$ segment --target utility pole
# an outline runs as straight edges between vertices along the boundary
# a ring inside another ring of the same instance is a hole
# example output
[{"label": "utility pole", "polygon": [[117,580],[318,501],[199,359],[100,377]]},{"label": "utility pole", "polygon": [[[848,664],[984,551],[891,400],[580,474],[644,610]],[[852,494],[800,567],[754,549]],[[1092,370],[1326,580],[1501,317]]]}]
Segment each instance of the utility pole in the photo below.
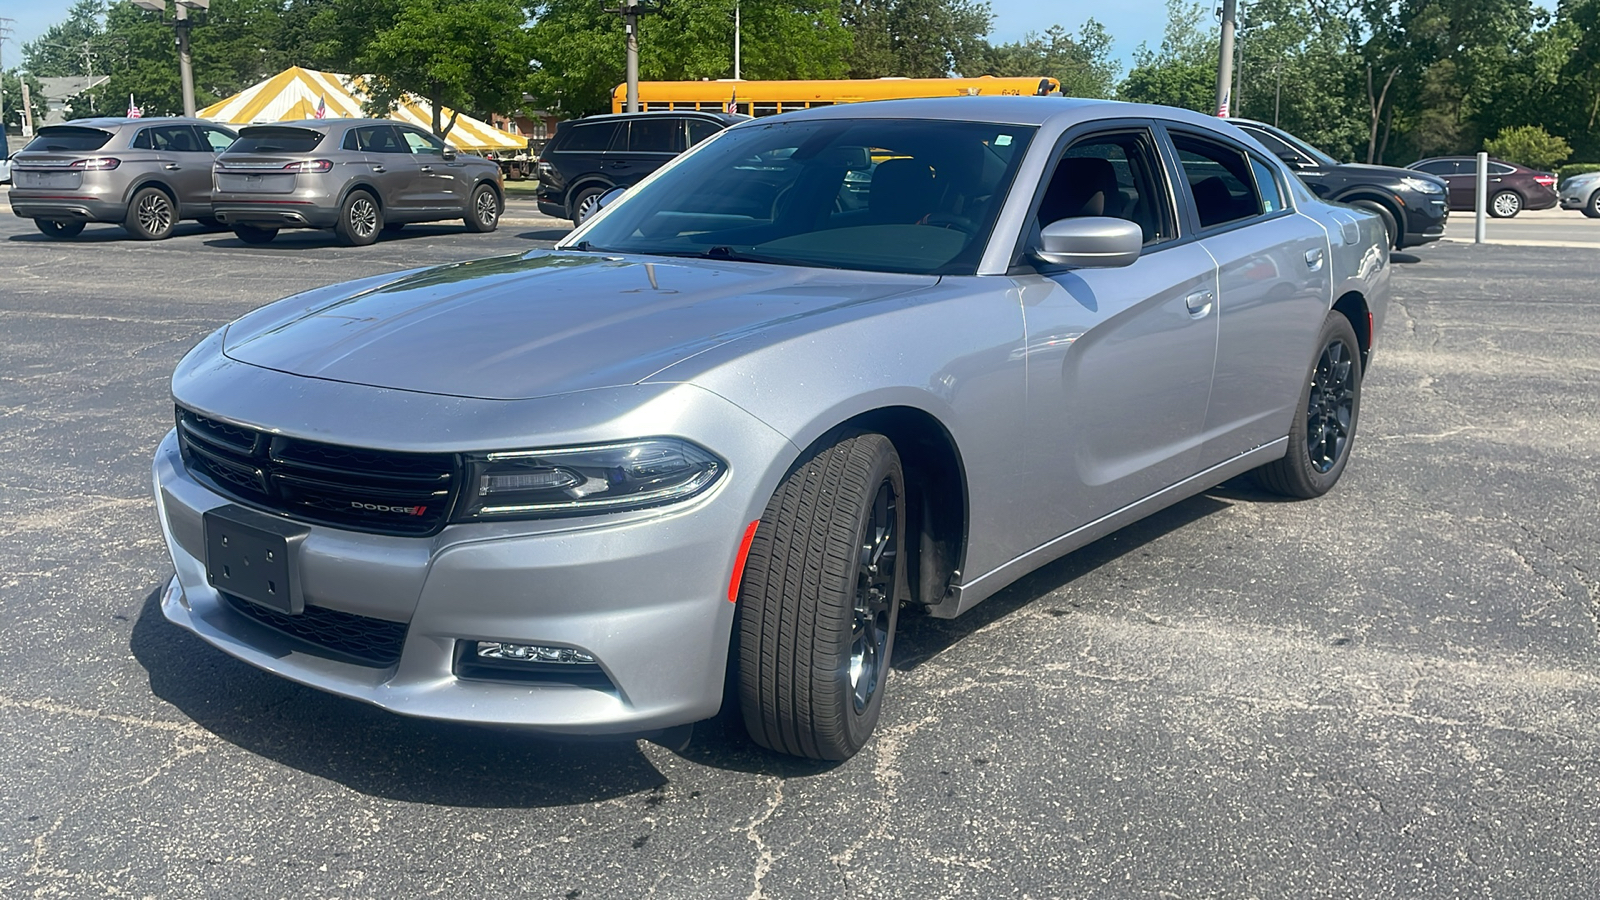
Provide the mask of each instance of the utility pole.
[{"label": "utility pole", "polygon": [[739,0],[735,0],[735,30],[733,48],[733,77],[735,81],[741,80],[741,34],[742,28],[740,4]]},{"label": "utility pole", "polygon": [[14,23],[15,19],[0,17],[0,137],[2,137],[5,125],[4,108],[4,95],[3,74],[5,70],[3,63],[3,51],[4,43],[9,40],[13,30],[10,26]]},{"label": "utility pole", "polygon": [[1223,0],[1218,73],[1216,92],[1216,116],[1225,117],[1230,114],[1230,92],[1232,77],[1237,0]]},{"label": "utility pole", "polygon": [[638,26],[640,17],[657,10],[646,6],[638,0],[621,0],[621,5],[616,8],[602,11],[621,15],[624,23],[627,41],[626,72],[627,97],[625,112],[639,112],[638,85]]},{"label": "utility pole", "polygon": [[179,65],[184,115],[193,118],[196,112],[190,45],[190,33],[191,23],[188,17],[188,8],[182,0],[176,3],[174,24],[179,61]]}]

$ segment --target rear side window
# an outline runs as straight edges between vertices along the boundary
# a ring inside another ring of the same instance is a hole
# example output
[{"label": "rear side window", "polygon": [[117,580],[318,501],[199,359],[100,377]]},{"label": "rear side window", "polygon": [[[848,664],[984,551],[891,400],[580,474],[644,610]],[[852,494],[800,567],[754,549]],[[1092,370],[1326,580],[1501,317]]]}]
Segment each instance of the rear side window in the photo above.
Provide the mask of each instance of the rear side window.
[{"label": "rear side window", "polygon": [[1246,156],[1242,151],[1189,134],[1173,133],[1172,138],[1202,228],[1210,228],[1260,215],[1263,209]]},{"label": "rear side window", "polygon": [[619,123],[613,122],[573,125],[568,128],[564,140],[560,141],[557,150],[562,152],[603,151],[609,148]]},{"label": "rear side window", "polygon": [[1448,175],[1456,173],[1456,164],[1448,160],[1437,160],[1418,164],[1412,168],[1426,173],[1438,175]]},{"label": "rear side window", "polygon": [[393,127],[388,125],[375,125],[354,128],[346,135],[343,145],[343,149],[374,153],[410,154],[410,150],[406,143],[402,140]]},{"label": "rear side window", "polygon": [[1264,211],[1269,214],[1286,209],[1286,204],[1281,187],[1274,170],[1261,160],[1251,157],[1249,161],[1255,177],[1255,182],[1261,197]]},{"label": "rear side window", "polygon": [[202,147],[193,127],[186,125],[151,126],[140,131],[130,145],[133,149],[148,149],[171,152],[209,152],[210,146]]},{"label": "rear side window", "polygon": [[676,117],[660,117],[662,118],[637,119],[630,122],[630,134],[627,146],[630,152],[680,153],[685,149],[684,139],[683,120]]},{"label": "rear side window", "polygon": [[322,132],[299,128],[250,128],[242,131],[238,139],[228,147],[228,153],[304,153],[314,149],[323,139]]},{"label": "rear side window", "polygon": [[198,130],[209,146],[210,150],[215,153],[219,153],[229,148],[235,140],[235,135],[221,129],[205,126],[199,126]]},{"label": "rear side window", "polygon": [[22,149],[26,151],[68,152],[97,150],[104,146],[112,137],[111,133],[103,130],[76,126],[46,126],[40,130],[39,134]]}]

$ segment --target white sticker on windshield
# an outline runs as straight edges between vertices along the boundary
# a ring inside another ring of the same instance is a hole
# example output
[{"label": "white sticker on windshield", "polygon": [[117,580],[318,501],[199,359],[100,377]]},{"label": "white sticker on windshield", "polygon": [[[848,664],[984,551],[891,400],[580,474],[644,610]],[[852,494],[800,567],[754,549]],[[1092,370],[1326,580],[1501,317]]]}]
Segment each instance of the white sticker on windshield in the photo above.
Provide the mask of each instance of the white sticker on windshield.
[{"label": "white sticker on windshield", "polygon": [[1002,134],[997,136],[994,142],[996,146],[1008,146],[1012,141],[1012,136],[1008,134]]}]

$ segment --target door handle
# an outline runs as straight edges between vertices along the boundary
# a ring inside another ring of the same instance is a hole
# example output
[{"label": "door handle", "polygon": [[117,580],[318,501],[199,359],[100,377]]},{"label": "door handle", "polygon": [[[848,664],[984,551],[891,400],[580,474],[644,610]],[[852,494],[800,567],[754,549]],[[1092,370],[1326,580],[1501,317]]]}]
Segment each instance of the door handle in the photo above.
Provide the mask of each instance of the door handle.
[{"label": "door handle", "polygon": [[420,171],[427,172],[432,172],[433,170],[431,166],[427,165],[422,165],[424,166],[420,166]]},{"label": "door handle", "polygon": [[169,163],[164,166],[165,169],[170,170],[178,170],[182,167],[176,164]]},{"label": "door handle", "polygon": [[1324,251],[1320,248],[1314,248],[1314,249],[1306,251],[1304,255],[1305,261],[1310,271],[1315,272],[1320,271],[1324,263]]},{"label": "door handle", "polygon": [[382,166],[376,166],[376,165],[372,167],[372,171],[378,173],[382,173],[387,170]]},{"label": "door handle", "polygon": [[1208,289],[1191,293],[1185,297],[1185,304],[1191,317],[1200,318],[1208,314],[1215,299],[1215,293]]}]

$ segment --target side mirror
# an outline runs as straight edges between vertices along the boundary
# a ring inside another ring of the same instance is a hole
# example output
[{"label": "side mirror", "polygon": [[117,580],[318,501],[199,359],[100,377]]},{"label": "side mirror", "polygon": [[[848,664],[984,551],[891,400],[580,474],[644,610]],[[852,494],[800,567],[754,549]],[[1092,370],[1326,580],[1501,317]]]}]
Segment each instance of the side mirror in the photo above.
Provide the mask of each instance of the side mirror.
[{"label": "side mirror", "polygon": [[1077,217],[1058,220],[1044,227],[1040,236],[1040,246],[1032,251],[1032,255],[1045,263],[1083,268],[1108,268],[1129,266],[1138,259],[1144,241],[1142,228],[1136,223],[1113,217]]},{"label": "side mirror", "polygon": [[458,153],[454,147],[447,145],[441,151],[442,160],[449,161],[456,159],[458,155]]},{"label": "side mirror", "polygon": [[616,187],[606,192],[599,197],[597,203],[597,210],[602,209],[619,198],[626,192],[626,188]]}]

